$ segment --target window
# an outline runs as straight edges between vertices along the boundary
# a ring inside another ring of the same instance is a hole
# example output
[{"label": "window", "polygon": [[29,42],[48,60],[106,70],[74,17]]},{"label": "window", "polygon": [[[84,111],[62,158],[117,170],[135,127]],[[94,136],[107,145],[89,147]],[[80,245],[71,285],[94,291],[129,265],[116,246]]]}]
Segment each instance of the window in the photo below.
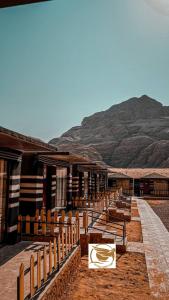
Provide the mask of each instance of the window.
[{"label": "window", "polygon": [[67,186],[67,168],[59,167],[57,167],[56,172],[56,191],[55,206],[58,207],[65,207],[66,205]]}]

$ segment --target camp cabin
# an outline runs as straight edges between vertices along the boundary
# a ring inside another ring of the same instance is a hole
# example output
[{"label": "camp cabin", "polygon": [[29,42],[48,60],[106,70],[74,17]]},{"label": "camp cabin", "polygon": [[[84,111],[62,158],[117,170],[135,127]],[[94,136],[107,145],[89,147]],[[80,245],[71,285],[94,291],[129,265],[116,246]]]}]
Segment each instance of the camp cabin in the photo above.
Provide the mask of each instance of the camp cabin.
[{"label": "camp cabin", "polygon": [[97,193],[106,191],[107,185],[107,170],[98,164],[84,157],[67,152],[60,152],[54,147],[37,139],[25,136],[7,129],[0,127],[0,242],[15,242],[17,238],[17,229],[18,215],[26,216],[27,215],[34,216],[38,208],[39,212],[42,208],[46,211],[50,209],[53,212],[63,209],[72,209],[86,206],[92,204],[92,199],[96,197]]},{"label": "camp cabin", "polygon": [[111,173],[109,170],[108,181],[109,188],[113,189],[122,187],[124,193],[128,195],[147,196],[165,197],[169,197],[169,170],[168,168],[164,169],[150,169],[147,168],[143,169],[111,169]]}]

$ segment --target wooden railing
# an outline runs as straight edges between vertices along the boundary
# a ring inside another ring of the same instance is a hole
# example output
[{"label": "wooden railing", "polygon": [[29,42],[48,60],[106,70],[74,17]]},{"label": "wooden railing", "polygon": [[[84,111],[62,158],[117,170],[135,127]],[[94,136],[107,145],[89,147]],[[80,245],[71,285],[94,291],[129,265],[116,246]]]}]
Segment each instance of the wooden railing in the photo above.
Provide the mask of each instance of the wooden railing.
[{"label": "wooden railing", "polygon": [[[80,226],[79,215],[76,211],[76,221],[72,223],[72,214],[70,211],[67,223],[63,222],[59,223],[59,233],[57,237],[54,237],[53,242],[51,241],[46,245],[42,245],[42,249],[37,252],[37,256],[35,260],[34,254],[30,256],[30,264],[27,270],[22,262],[20,266],[19,273],[17,283],[17,290],[18,300],[30,299],[34,299],[45,287],[57,272],[77,246],[80,240]],[[26,222],[26,231],[28,235],[30,232],[30,220],[27,215]],[[50,227],[49,224],[43,223],[42,226],[44,226],[43,231],[44,235],[46,232],[46,226]],[[37,223],[34,223],[35,233],[37,233]],[[25,288],[25,277],[28,276],[26,283],[27,288]],[[63,220],[63,215],[60,217],[62,222]],[[53,226],[51,222],[50,226]]]},{"label": "wooden railing", "polygon": [[113,200],[117,200],[119,196],[121,193],[121,189],[117,190],[112,192],[110,191],[102,193],[92,194],[91,196],[85,197],[75,197],[73,200],[73,207],[76,208],[89,208],[98,210],[102,210],[110,205]]}]

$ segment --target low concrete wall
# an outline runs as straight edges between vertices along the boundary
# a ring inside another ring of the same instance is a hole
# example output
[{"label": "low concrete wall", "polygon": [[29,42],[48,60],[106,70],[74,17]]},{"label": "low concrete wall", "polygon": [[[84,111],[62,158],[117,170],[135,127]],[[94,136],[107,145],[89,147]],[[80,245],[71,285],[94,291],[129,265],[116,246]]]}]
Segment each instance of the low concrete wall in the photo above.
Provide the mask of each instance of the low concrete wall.
[{"label": "low concrete wall", "polygon": [[55,300],[60,299],[64,292],[68,286],[68,282],[69,284],[74,278],[78,269],[81,259],[81,251],[80,246],[78,246],[71,255],[64,265],[62,266],[60,270],[45,289],[38,299],[41,300]]}]

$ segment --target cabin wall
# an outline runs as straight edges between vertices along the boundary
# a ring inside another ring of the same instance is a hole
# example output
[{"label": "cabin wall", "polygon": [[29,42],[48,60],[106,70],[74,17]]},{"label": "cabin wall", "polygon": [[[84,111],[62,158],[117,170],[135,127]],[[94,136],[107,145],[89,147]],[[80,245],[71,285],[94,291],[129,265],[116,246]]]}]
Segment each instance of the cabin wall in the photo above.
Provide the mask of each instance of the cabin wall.
[{"label": "cabin wall", "polygon": [[21,161],[21,154],[17,151],[12,151],[11,149],[7,150],[3,149],[0,149],[0,243],[5,242],[12,243],[16,241],[17,235],[17,222],[19,210],[19,205],[20,183]]},{"label": "cabin wall", "polygon": [[125,179],[121,178],[108,178],[108,186],[111,188],[115,188],[113,189],[120,188],[122,187],[123,193],[128,195],[132,195],[133,191],[133,180],[129,178],[130,179],[123,178]]},{"label": "cabin wall", "polygon": [[140,179],[140,194],[142,195],[146,195],[163,196],[169,196],[169,180],[167,179]]},{"label": "cabin wall", "polygon": [[21,161],[9,161],[8,163],[9,169],[8,167],[9,174],[7,188],[8,186],[7,197],[7,240],[10,244],[11,243],[15,242],[17,238],[17,226],[19,210],[19,206],[20,186],[20,181],[21,165]]},{"label": "cabin wall", "polygon": [[72,165],[70,165],[67,169],[67,207],[68,209],[72,207]]},{"label": "cabin wall", "polygon": [[20,213],[21,215],[25,215],[29,214],[30,216],[34,216],[36,211],[36,209],[41,209],[43,205],[43,201],[47,200],[46,199],[46,195],[44,193],[44,188],[46,185],[46,169],[44,168],[44,164],[39,162],[36,160],[34,155],[23,155],[22,161],[21,174],[21,181],[20,200],[19,198],[20,204]]}]

